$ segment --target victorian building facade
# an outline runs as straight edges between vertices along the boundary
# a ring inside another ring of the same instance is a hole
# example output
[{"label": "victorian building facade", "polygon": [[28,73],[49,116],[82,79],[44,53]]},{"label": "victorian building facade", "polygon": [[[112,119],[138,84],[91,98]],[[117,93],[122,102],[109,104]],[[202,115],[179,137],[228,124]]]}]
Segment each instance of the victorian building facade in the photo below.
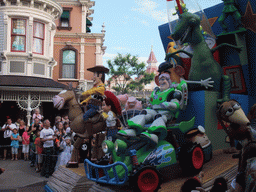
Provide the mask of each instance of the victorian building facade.
[{"label": "victorian building facade", "polygon": [[60,18],[56,22],[57,30],[54,39],[54,58],[58,63],[56,67],[54,67],[53,76],[54,80],[64,84],[72,83],[74,87],[78,88],[83,91],[88,89],[92,87],[92,80],[93,73],[86,70],[97,65],[103,65],[102,57],[106,48],[107,47],[103,46],[105,34],[104,25],[101,33],[91,33],[90,28],[93,18],[89,16],[94,13],[94,9],[90,9],[95,5],[95,2],[90,0],[56,0],[63,7],[63,12]]},{"label": "victorian building facade", "polygon": [[1,123],[4,123],[6,116],[11,116],[14,121],[16,117],[22,113],[16,111],[16,115],[7,109],[18,108],[26,113],[24,115],[27,119],[28,124],[30,124],[32,110],[40,106],[42,111],[46,107],[51,107],[52,103],[52,97],[66,86],[56,82],[52,79],[53,75],[53,69],[57,64],[54,58],[53,52],[54,48],[54,37],[57,26],[54,21],[62,15],[62,8],[55,0],[2,0],[0,6],[0,98],[1,102],[0,107],[0,119]]}]

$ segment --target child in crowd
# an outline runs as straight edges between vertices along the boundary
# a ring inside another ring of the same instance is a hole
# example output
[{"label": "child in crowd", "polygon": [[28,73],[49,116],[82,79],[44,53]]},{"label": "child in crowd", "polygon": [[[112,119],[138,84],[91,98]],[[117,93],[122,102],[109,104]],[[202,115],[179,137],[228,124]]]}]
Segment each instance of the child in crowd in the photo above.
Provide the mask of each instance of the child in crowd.
[{"label": "child in crowd", "polygon": [[63,124],[65,124],[65,122],[69,122],[69,120],[68,115],[65,115],[62,119]]},{"label": "child in crowd", "polygon": [[60,121],[61,123],[61,117],[60,116],[56,116],[55,119],[55,123],[53,127],[54,134],[55,132],[56,134],[57,128],[57,126]]},{"label": "child in crowd", "polygon": [[36,152],[36,172],[40,172],[42,167],[43,158],[42,154],[43,150],[43,148],[42,144],[40,140],[40,132],[39,130],[36,134],[37,137],[36,138],[34,144],[35,144]]},{"label": "child in crowd", "polygon": [[64,125],[64,129],[66,132],[66,134],[70,134],[71,132],[70,123],[69,122],[65,122]]},{"label": "child in crowd", "polygon": [[71,154],[73,149],[73,145],[71,143],[71,138],[68,136],[66,136],[63,141],[62,141],[60,145],[60,149],[63,150],[60,154],[59,154],[57,163],[55,167],[55,171],[59,166],[66,165],[68,163],[71,158]]},{"label": "child in crowd", "polygon": [[36,162],[34,161],[36,161],[36,157],[35,153],[36,149],[35,150],[35,145],[34,143],[37,136],[36,136],[38,131],[40,130],[37,130],[33,132],[34,133],[30,135],[30,150],[31,154],[30,161],[31,159],[30,166],[33,167],[34,167]]},{"label": "child in crowd", "polygon": [[20,137],[18,133],[17,133],[18,131],[16,127],[15,129],[14,127],[13,132],[11,136],[11,140],[12,154],[12,159],[10,160],[14,160],[14,154],[15,156],[15,160],[18,160],[17,155],[18,155],[19,141]]},{"label": "child in crowd", "polygon": [[22,135],[22,152],[24,155],[24,160],[27,161],[29,160],[29,149],[30,139],[30,135],[28,133],[29,127],[25,127],[25,130]]},{"label": "child in crowd", "polygon": [[[20,137],[22,138],[19,140],[19,146],[22,146],[22,142],[23,142],[22,136],[26,129],[26,126],[24,120],[19,120],[18,132]],[[23,148],[22,147],[18,149],[18,158],[21,159],[22,153]]]},{"label": "child in crowd", "polygon": [[41,116],[40,111],[37,107],[37,109],[35,109],[34,113],[32,119],[33,117],[33,123],[36,117],[37,118],[41,121],[42,121],[42,114]]},{"label": "child in crowd", "polygon": [[63,137],[66,133],[64,129],[64,126],[62,122],[58,122],[58,124],[56,126],[57,130],[56,128],[57,131],[60,135],[61,136]]}]

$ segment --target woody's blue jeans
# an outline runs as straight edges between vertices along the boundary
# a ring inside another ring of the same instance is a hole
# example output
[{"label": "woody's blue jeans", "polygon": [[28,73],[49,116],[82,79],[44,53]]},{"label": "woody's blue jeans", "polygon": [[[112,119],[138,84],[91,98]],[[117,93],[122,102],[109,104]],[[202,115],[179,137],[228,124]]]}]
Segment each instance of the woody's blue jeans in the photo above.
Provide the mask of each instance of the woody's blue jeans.
[{"label": "woody's blue jeans", "polygon": [[87,109],[87,110],[83,116],[84,121],[86,121],[91,117],[92,117],[97,114],[98,109],[99,111],[99,106],[91,104],[88,104]]}]

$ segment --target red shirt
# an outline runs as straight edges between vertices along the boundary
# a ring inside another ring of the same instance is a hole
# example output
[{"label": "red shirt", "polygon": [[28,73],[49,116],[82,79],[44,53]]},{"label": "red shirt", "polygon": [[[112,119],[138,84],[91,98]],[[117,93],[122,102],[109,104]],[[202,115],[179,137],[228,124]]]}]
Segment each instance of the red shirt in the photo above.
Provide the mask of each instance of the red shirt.
[{"label": "red shirt", "polygon": [[35,140],[34,144],[36,145],[37,154],[42,154],[43,150],[42,144],[40,140],[40,137],[37,137]]},{"label": "red shirt", "polygon": [[23,132],[22,136],[24,139],[23,141],[22,139],[22,144],[28,145],[30,142],[30,134],[29,136],[27,131],[26,131],[24,132]]}]

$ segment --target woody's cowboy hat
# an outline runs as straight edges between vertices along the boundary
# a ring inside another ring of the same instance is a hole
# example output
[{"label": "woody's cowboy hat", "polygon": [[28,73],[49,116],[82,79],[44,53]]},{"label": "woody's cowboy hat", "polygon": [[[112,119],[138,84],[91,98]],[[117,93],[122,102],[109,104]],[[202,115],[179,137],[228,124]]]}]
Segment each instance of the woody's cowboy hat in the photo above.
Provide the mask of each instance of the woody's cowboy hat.
[{"label": "woody's cowboy hat", "polygon": [[109,71],[109,69],[103,66],[99,66],[101,65],[90,68],[86,69],[91,72],[101,72],[108,73]]}]

